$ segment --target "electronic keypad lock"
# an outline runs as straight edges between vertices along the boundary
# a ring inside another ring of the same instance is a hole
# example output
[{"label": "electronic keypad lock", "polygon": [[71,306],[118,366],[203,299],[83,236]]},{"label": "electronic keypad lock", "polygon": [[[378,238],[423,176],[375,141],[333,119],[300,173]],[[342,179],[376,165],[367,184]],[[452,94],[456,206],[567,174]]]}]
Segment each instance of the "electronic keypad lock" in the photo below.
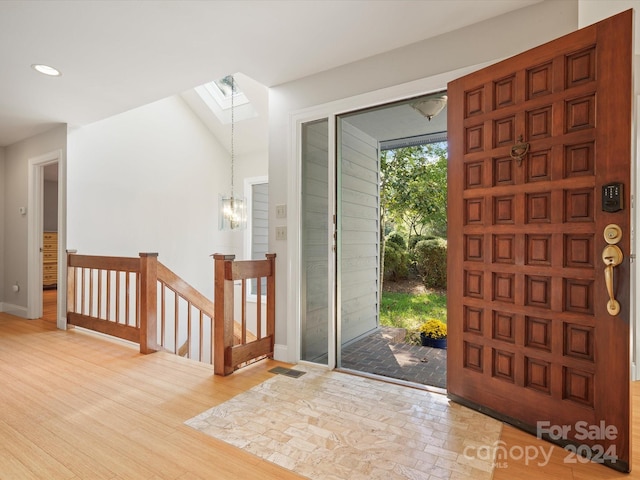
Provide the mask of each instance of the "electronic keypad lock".
[{"label": "electronic keypad lock", "polygon": [[624,208],[623,199],[623,183],[611,183],[602,186],[602,211],[611,213],[619,211]]}]

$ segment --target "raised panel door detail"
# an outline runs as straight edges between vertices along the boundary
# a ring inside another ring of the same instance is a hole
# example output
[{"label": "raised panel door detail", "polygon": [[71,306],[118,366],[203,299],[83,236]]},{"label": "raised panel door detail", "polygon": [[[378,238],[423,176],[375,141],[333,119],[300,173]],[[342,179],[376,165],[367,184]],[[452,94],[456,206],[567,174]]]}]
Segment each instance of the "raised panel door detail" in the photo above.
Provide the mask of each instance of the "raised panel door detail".
[{"label": "raised panel door detail", "polygon": [[550,352],[552,348],[552,324],[551,320],[542,318],[527,316],[525,319],[525,346]]},{"label": "raised panel door detail", "polygon": [[492,295],[493,300],[510,303],[515,303],[515,274],[495,272],[493,275],[493,297]]},{"label": "raised panel door detail", "polygon": [[493,212],[494,224],[513,224],[515,221],[515,196],[503,196],[493,198]]},{"label": "raised panel door detail", "polygon": [[546,181],[551,179],[551,150],[541,150],[543,151],[532,152],[529,154],[526,166],[527,170],[527,182]]},{"label": "raised panel door detail", "polygon": [[529,100],[534,98],[551,94],[553,85],[553,73],[552,62],[533,68],[527,70],[527,99]]},{"label": "raised panel door detail", "polygon": [[589,128],[595,127],[595,95],[590,95],[567,101],[566,104],[565,132],[569,133]]},{"label": "raised panel door detail", "polygon": [[551,277],[533,276],[529,276],[525,276],[526,294],[526,298],[525,305],[544,308],[550,308],[551,294]]},{"label": "raised panel door detail", "polygon": [[568,279],[564,279],[565,311],[593,315],[593,281],[589,280]]},{"label": "raised panel door detail", "polygon": [[484,260],[484,251],[483,247],[484,235],[466,235],[465,238],[465,261],[475,261],[480,262]]},{"label": "raised panel door detail", "polygon": [[514,181],[513,167],[514,163],[512,157],[505,157],[501,158],[495,158],[493,162],[493,182],[494,186],[507,185],[513,184],[515,180]]},{"label": "raised panel door detail", "polygon": [[484,145],[484,129],[483,125],[476,125],[466,129],[466,133],[465,137],[466,153],[479,152],[483,151]]},{"label": "raised panel door detail", "polygon": [[594,198],[593,189],[579,189],[575,190],[565,190],[565,222],[592,222],[594,218]]},{"label": "raised panel door detail", "polygon": [[463,344],[464,351],[463,356],[463,366],[468,369],[483,373],[483,347],[482,345],[465,341]]},{"label": "raised panel door detail", "polygon": [[484,92],[482,87],[477,89],[465,93],[465,118],[484,113]]},{"label": "raised panel door detail", "polygon": [[563,367],[563,382],[564,386],[563,393],[563,398],[588,406],[593,407],[594,391],[594,378],[592,373],[568,367]]},{"label": "raised panel door detail", "polygon": [[515,315],[498,311],[493,311],[492,332],[492,336],[494,339],[503,341],[509,343],[515,343],[516,340]]},{"label": "raised panel door detail", "polygon": [[534,358],[529,357],[525,357],[525,386],[536,391],[549,395],[551,392],[551,366],[549,362]]},{"label": "raised panel door detail", "polygon": [[552,107],[549,105],[527,112],[526,118],[527,122],[527,141],[531,141],[549,137],[552,133]]},{"label": "raised panel door detail", "polygon": [[515,142],[515,117],[511,116],[506,118],[496,120],[493,125],[494,139],[494,147],[497,147],[507,145],[513,145]]},{"label": "raised panel door detail", "polygon": [[470,225],[482,225],[484,222],[484,198],[471,198],[465,200],[465,224]]},{"label": "raised panel door detail", "polygon": [[515,85],[516,81],[515,74],[511,76],[494,82],[494,99],[495,109],[496,109],[515,104],[515,93],[516,87]]},{"label": "raised panel door detail", "polygon": [[590,361],[594,361],[594,350],[593,327],[568,323],[564,323],[564,355]]},{"label": "raised panel door detail", "polygon": [[587,142],[578,144],[565,146],[564,151],[564,174],[565,178],[580,176],[589,176],[594,175],[594,158],[595,146],[594,142]]},{"label": "raised panel door detail", "polygon": [[525,203],[526,207],[526,223],[551,223],[551,192],[540,192],[538,193],[533,193],[527,194]]},{"label": "raised panel door detail", "polygon": [[525,237],[525,261],[527,265],[531,265],[550,266],[552,261],[552,251],[551,247],[552,243],[552,236],[549,234],[527,234]]},{"label": "raised panel door detail", "polygon": [[466,189],[482,187],[483,186],[484,162],[473,162],[465,164],[465,187]]},{"label": "raised panel door detail", "polygon": [[566,71],[566,87],[567,89],[592,81],[596,80],[596,67],[595,58],[596,50],[594,46],[589,48],[572,54],[565,57]]},{"label": "raised panel door detail", "polygon": [[515,383],[514,367],[515,359],[514,353],[502,350],[492,349],[492,373],[493,377],[513,383]]},{"label": "raised panel door detail", "polygon": [[484,310],[481,308],[477,308],[465,306],[464,311],[464,323],[463,332],[469,332],[474,334],[483,335],[483,324]]},{"label": "raised panel door detail", "polygon": [[506,234],[502,235],[493,235],[493,259],[494,263],[515,264],[515,235],[511,234]]},{"label": "raised panel door detail", "polygon": [[573,268],[592,268],[595,266],[594,259],[595,255],[594,238],[593,234],[566,234],[564,237],[564,252],[565,266]]},{"label": "raised panel door detail", "polygon": [[473,298],[483,298],[483,275],[484,275],[482,271],[465,271],[464,294],[465,296]]}]

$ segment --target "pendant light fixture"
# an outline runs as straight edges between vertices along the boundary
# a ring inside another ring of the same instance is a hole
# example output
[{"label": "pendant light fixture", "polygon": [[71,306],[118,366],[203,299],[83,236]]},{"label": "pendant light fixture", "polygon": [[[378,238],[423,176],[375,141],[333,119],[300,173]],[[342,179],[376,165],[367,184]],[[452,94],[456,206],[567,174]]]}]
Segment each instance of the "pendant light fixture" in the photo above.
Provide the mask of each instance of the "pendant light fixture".
[{"label": "pendant light fixture", "polygon": [[234,148],[235,118],[235,109],[234,100],[236,88],[235,87],[234,75],[229,75],[226,80],[230,81],[231,85],[231,139],[230,144],[231,166],[231,188],[230,195],[226,196],[221,194],[219,198],[219,226],[220,230],[231,230],[244,229],[246,226],[246,203],[244,199],[236,196],[234,190],[234,172],[235,152]]}]

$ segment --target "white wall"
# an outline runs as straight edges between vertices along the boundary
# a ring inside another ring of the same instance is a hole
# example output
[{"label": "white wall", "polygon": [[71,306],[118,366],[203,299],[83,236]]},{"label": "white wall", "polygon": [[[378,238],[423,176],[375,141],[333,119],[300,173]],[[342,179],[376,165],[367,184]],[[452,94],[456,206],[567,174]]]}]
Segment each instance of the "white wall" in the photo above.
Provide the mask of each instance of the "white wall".
[{"label": "white wall", "polygon": [[86,254],[136,257],[140,252],[157,252],[161,262],[181,276],[209,298],[213,298],[213,253],[242,253],[242,246],[236,246],[243,236],[218,231],[218,194],[229,189],[230,169],[228,153],[215,139],[179,96],[175,96],[124,113],[70,132],[68,162],[68,248]]},{"label": "white wall", "polygon": [[[71,131],[68,143],[68,218],[68,247],[84,254],[121,256],[136,256],[141,252],[158,252],[159,260],[207,296],[213,298],[213,262],[209,255],[214,253],[235,254],[237,259],[243,259],[243,231],[224,232],[218,231],[218,197],[220,193],[230,193],[230,155],[179,96],[174,96]],[[267,173],[267,153],[258,151],[235,158],[235,194],[242,195],[244,177]]]},{"label": "white wall", "polygon": [[[19,214],[19,208],[28,206],[28,160],[61,148],[63,159],[66,151],[67,133],[67,125],[60,125],[48,131],[9,146],[5,150],[5,172],[4,191],[5,211],[3,224],[5,233],[4,254],[4,311],[26,317],[27,297],[27,241],[29,212],[25,215]],[[12,287],[17,281],[20,286],[20,292],[12,292]]]},{"label": "white wall", "polygon": [[[455,70],[505,58],[570,32],[577,28],[578,0],[542,2],[466,28],[293,82],[272,88],[270,92],[269,159],[270,205],[288,204],[288,242],[275,241],[275,226],[283,223],[275,218],[275,211],[270,211],[270,244],[277,255],[276,358],[288,361],[297,361],[297,324],[299,315],[296,308],[297,284],[289,285],[287,281],[297,282],[298,260],[295,256],[297,249],[297,237],[291,233],[299,231],[299,221],[295,216],[297,209],[296,178],[289,173],[298,165],[295,144],[294,118],[323,109],[331,113],[370,106],[374,103],[386,103],[406,96],[423,94],[446,87],[446,78]],[[436,84],[438,74],[442,74],[442,83]]]},{"label": "white wall", "polygon": [[4,311],[2,306],[5,296],[4,283],[4,278],[5,264],[4,260],[5,254],[5,230],[4,226],[5,220],[5,200],[6,190],[5,165],[5,148],[0,146],[0,227],[0,302],[0,311]]}]

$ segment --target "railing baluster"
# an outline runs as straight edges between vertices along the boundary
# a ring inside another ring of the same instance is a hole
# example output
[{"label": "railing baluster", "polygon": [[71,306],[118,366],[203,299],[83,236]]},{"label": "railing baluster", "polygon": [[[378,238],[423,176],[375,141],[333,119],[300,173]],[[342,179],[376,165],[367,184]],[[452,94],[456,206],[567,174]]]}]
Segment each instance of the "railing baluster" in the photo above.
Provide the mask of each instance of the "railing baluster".
[{"label": "railing baluster", "polygon": [[165,336],[166,314],[166,309],[165,294],[166,286],[163,285],[161,291],[161,326],[160,341],[160,345],[164,347],[165,345]]},{"label": "railing baluster", "polygon": [[256,306],[257,334],[257,338],[260,339],[262,338],[262,307],[261,309],[262,303],[261,299],[262,289],[262,277],[257,277],[257,295]]},{"label": "railing baluster", "polygon": [[188,311],[187,324],[187,340],[186,340],[188,348],[187,354],[187,358],[191,358],[191,339],[192,317],[192,304],[189,302],[187,302]]},{"label": "railing baluster", "polygon": [[89,269],[89,301],[88,299],[89,307],[89,316],[92,317],[93,315],[93,305],[94,301],[93,288],[93,283],[94,271],[93,269]]},{"label": "railing baluster", "polygon": [[[204,335],[204,326],[203,324],[204,320],[204,316],[202,310],[200,310],[199,321],[199,361],[203,361]],[[213,348],[211,348],[212,353],[213,352]]]},{"label": "railing baluster", "polygon": [[85,270],[83,267],[81,274],[81,285],[82,289],[81,292],[81,312],[82,314],[86,314],[85,305]]},{"label": "railing baluster", "polygon": [[125,298],[125,325],[130,325],[130,274],[128,271],[125,275],[125,293],[126,291]]},{"label": "railing baluster", "polygon": [[120,288],[120,278],[121,272],[117,271],[116,272],[116,304],[115,321],[118,325],[120,322],[120,296],[121,295]]},{"label": "railing baluster", "polygon": [[97,288],[98,292],[97,301],[97,317],[100,318],[102,317],[102,279],[103,271],[99,269],[98,272],[98,281]]},{"label": "railing baluster", "polygon": [[105,316],[107,320],[111,320],[113,318],[111,308],[111,280],[112,270],[106,270],[106,285],[107,283],[106,290],[106,314]]},{"label": "railing baluster", "polygon": [[247,343],[246,340],[247,325],[246,318],[246,291],[247,279],[244,279],[240,282],[242,283],[241,304],[241,339],[240,343],[243,345]]},{"label": "railing baluster", "polygon": [[174,353],[178,354],[178,345],[179,327],[178,323],[179,319],[179,298],[178,294],[174,290]]}]

